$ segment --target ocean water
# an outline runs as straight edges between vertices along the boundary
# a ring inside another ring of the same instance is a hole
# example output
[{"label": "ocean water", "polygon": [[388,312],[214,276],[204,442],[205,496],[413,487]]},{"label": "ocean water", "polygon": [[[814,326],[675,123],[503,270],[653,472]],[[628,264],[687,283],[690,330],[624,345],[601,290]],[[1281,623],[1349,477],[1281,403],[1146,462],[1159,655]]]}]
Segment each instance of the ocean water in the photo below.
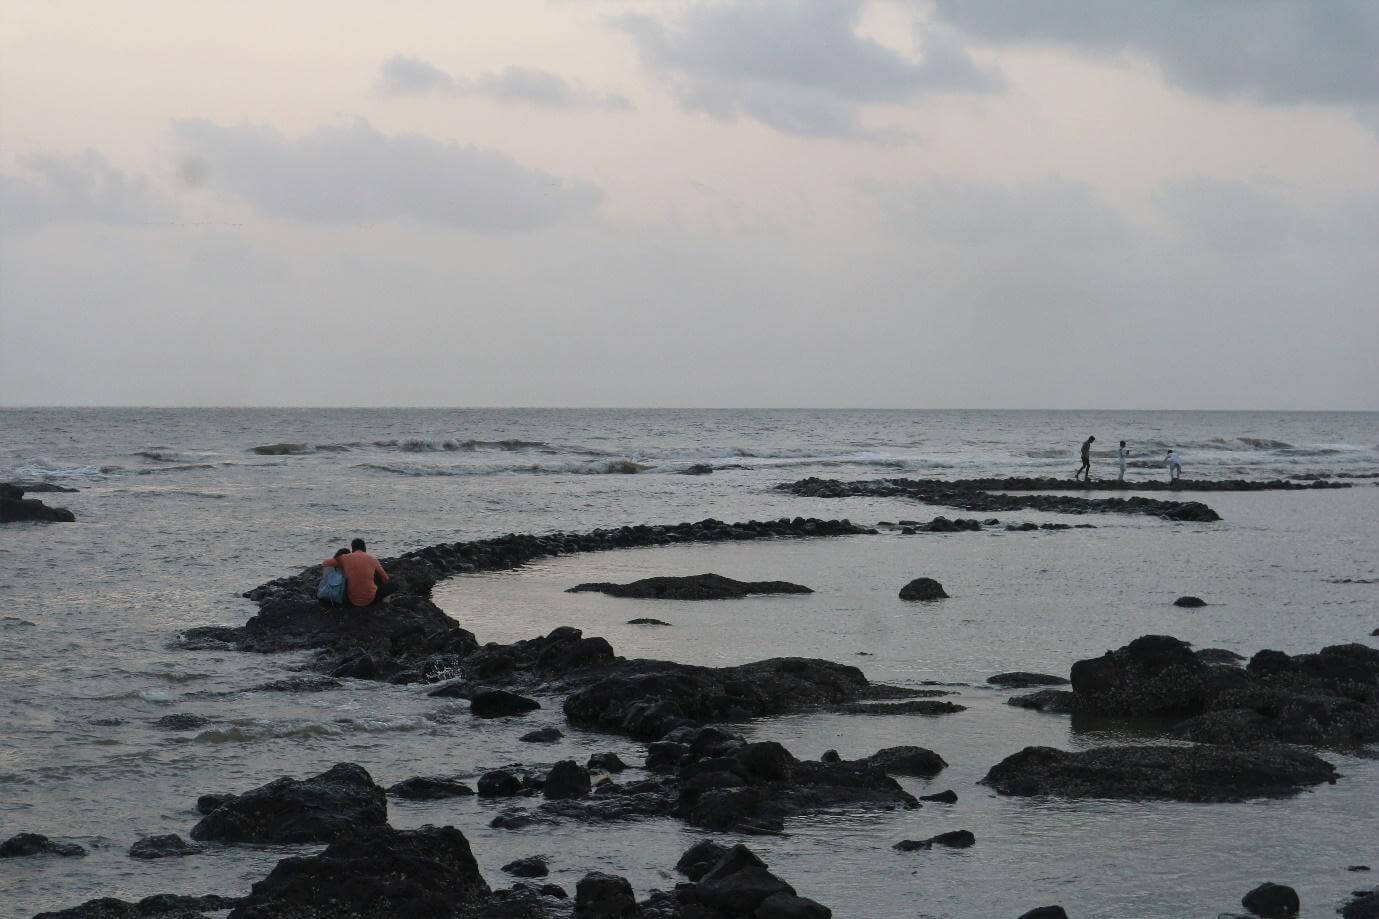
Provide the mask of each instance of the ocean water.
[{"label": "ocean water", "polygon": [[[855,663],[876,681],[954,681],[967,711],[940,718],[805,714],[741,726],[810,758],[832,748],[852,757],[904,742],[935,748],[951,765],[933,781],[903,780],[917,794],[954,788],[960,801],[911,811],[830,813],[791,820],[785,838],[747,840],[779,874],[844,918],[1013,916],[1057,901],[1074,916],[1205,917],[1238,910],[1241,894],[1266,879],[1295,885],[1307,916],[1326,916],[1367,877],[1346,867],[1379,863],[1379,762],[1329,753],[1344,777],[1336,784],[1283,801],[1201,805],[1002,799],[976,783],[990,766],[1029,743],[1074,748],[1151,739],[1124,725],[1088,723],[1014,708],[982,681],[1001,669],[1065,672],[1072,663],[1147,633],[1170,633],[1202,647],[1299,652],[1371,638],[1378,614],[1379,564],[1379,413],[446,410],[0,409],[0,480],[56,481],[81,491],[37,497],[73,509],[77,524],[0,526],[0,838],[29,830],[85,844],[88,857],[0,860],[0,915],[26,916],[107,895],[241,893],[297,847],[217,847],[200,856],[140,863],[125,854],[139,836],[190,830],[196,797],[358,761],[385,785],[416,774],[477,773],[507,763],[541,764],[609,749],[639,764],[640,745],[564,725],[557,697],[523,721],[476,722],[463,702],[427,698],[424,688],[352,683],[338,692],[294,694],[255,689],[300,667],[301,657],[181,651],[170,644],[189,625],[242,623],[254,610],[241,591],[319,560],[358,534],[382,557],[437,542],[625,524],[811,515],[872,522],[955,513],[898,499],[805,499],[772,488],[800,477],[1070,475],[1086,434],[1098,435],[1093,473],[1114,478],[1114,441],[1131,442],[1131,478],[1163,478],[1162,452],[1179,449],[1187,478],[1346,477],[1352,490],[1201,495],[1225,520],[1208,526],[1103,514],[1088,530],[873,537],[642,549],[548,560],[521,570],[453,578],[436,589],[437,602],[483,641],[527,638],[566,623],[609,638],[619,653],[717,665],[795,653]],[[553,881],[569,888],[589,869],[625,874],[640,893],[675,884],[674,860],[700,834],[673,820],[499,831],[486,826],[500,805],[471,798],[429,803],[389,802],[394,826],[449,822],[465,831],[491,884],[508,883],[498,866],[524,854],[550,855]],[[576,582],[704,572],[805,582],[816,594],[718,603],[654,603],[563,592]],[[978,842],[969,850],[894,853],[892,843],[967,828]],[[896,600],[898,586],[921,574],[939,578],[954,598],[919,607]],[[165,731],[154,722],[182,711],[211,719],[199,730]],[[520,744],[518,735],[546,723],[566,731],[558,745]],[[1200,594],[1213,605],[1189,612],[1170,605],[1180,593]],[[637,616],[667,619],[668,629],[626,625]],[[1031,511],[1010,520],[1085,522]],[[711,476],[679,475],[691,464],[713,465]],[[254,447],[287,443],[292,452],[259,454]]]}]

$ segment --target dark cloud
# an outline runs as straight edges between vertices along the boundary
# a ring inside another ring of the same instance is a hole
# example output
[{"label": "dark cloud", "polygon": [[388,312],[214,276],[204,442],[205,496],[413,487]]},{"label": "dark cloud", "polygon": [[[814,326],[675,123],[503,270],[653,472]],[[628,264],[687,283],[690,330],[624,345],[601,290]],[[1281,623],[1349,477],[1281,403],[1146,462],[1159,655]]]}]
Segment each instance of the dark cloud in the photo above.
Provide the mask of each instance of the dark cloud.
[{"label": "dark cloud", "polygon": [[1035,3],[1012,3],[1005,0],[935,0],[938,17],[976,38],[998,42],[1045,42],[1077,46],[1111,54],[1134,53],[1153,58],[1169,81],[1193,92],[1216,95],[1239,95],[1267,103],[1347,103],[1379,100],[1379,4],[1369,0],[1055,0]]},{"label": "dark cloud", "polygon": [[151,186],[146,177],[116,169],[102,154],[88,150],[79,154],[33,154],[19,158],[20,174],[14,175],[0,174],[0,230],[15,232],[32,229],[46,223],[64,221],[86,221],[110,225],[143,225],[170,220],[174,212],[171,204]]},{"label": "dark cloud", "polygon": [[551,108],[588,108],[614,111],[632,109],[630,101],[622,95],[594,92],[557,74],[538,69],[511,66],[499,72],[486,72],[474,79],[455,77],[427,62],[413,57],[395,55],[384,63],[376,87],[381,94],[391,96],[442,94],[480,96],[507,103],[527,104]]},{"label": "dark cloud", "polygon": [[563,179],[523,166],[502,152],[410,134],[384,135],[362,119],[339,125],[322,127],[302,138],[287,138],[271,127],[250,125],[228,127],[202,120],[174,121],[174,135],[187,154],[204,165],[206,186],[236,195],[268,215],[312,221],[351,222],[407,218],[487,233],[528,230],[593,211],[603,196],[600,188],[579,180]]},{"label": "dark cloud", "polygon": [[926,29],[919,35],[924,53],[918,61],[857,33],[861,4],[847,0],[757,0],[736,4],[698,2],[678,17],[665,19],[642,16],[625,16],[614,23],[633,37],[646,68],[665,80],[684,108],[705,112],[719,119],[752,118],[785,133],[803,136],[867,136],[870,132],[861,123],[861,107],[877,103],[904,103],[924,92],[957,91],[988,92],[1002,87],[1000,75],[981,67],[943,31]]}]

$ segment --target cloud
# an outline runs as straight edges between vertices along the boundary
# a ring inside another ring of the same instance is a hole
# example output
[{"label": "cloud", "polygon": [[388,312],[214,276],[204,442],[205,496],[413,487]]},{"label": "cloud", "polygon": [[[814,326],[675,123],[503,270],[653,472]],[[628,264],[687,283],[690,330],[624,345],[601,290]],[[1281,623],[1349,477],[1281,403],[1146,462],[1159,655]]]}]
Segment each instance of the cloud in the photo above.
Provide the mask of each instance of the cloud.
[{"label": "cloud", "polygon": [[630,101],[623,95],[595,92],[549,71],[511,66],[499,72],[486,72],[473,79],[455,77],[421,59],[396,54],[384,63],[376,86],[379,93],[388,96],[443,94],[485,97],[507,103],[527,104],[550,108],[582,108],[614,111],[632,109]]},{"label": "cloud", "polygon": [[69,221],[86,221],[115,226],[142,225],[171,220],[175,209],[142,175],[118,170],[101,154],[93,150],[73,155],[51,153],[26,155],[19,159],[21,175],[0,174],[0,231],[15,232],[34,229],[46,223]]},{"label": "cloud", "polygon": [[1303,214],[1276,197],[1245,181],[1194,176],[1170,180],[1161,186],[1155,200],[1160,209],[1191,242],[1231,253],[1246,255],[1264,254],[1278,250],[1291,238],[1316,235],[1320,228],[1312,225]]},{"label": "cloud", "polygon": [[627,15],[614,23],[633,38],[646,69],[664,79],[683,107],[721,119],[752,118],[787,134],[802,136],[870,136],[861,121],[862,107],[869,104],[905,102],[924,92],[992,92],[1003,85],[1000,75],[981,67],[942,30],[925,30],[919,37],[925,53],[915,60],[857,32],[861,3],[844,0],[753,0],[738,4],[701,1],[673,20]]},{"label": "cloud", "polygon": [[229,192],[269,215],[310,221],[351,222],[407,218],[486,233],[530,230],[592,212],[602,199],[602,189],[577,179],[562,179],[522,165],[502,152],[410,134],[385,135],[360,118],[342,125],[324,126],[303,138],[287,138],[269,126],[246,125],[227,127],[203,120],[174,121],[173,133],[187,155],[203,165],[207,187]]},{"label": "cloud", "polygon": [[998,42],[1035,42],[1071,45],[1110,54],[1136,53],[1156,60],[1167,80],[1185,89],[1206,95],[1237,95],[1267,103],[1354,103],[1379,100],[1379,5],[1370,0],[1214,0],[1055,0],[1038,3],[1010,3],[1005,0],[935,0],[938,17],[974,38]]}]

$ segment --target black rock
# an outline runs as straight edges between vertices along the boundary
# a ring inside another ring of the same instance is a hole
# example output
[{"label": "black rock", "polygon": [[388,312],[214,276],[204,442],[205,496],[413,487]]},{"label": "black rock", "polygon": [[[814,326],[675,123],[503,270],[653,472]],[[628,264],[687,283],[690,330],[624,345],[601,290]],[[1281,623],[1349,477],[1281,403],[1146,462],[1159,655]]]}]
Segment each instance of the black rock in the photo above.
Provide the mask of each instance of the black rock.
[{"label": "black rock", "polygon": [[195,808],[199,814],[208,815],[223,805],[238,796],[231,794],[213,794],[201,795],[197,800]]},{"label": "black rock", "polygon": [[555,764],[547,775],[543,790],[545,797],[552,799],[563,799],[580,798],[590,794],[591,782],[588,770],[571,760],[564,760]]},{"label": "black rock", "polygon": [[952,804],[957,802],[958,796],[952,789],[933,794],[919,796],[919,800],[925,802],[935,802],[939,803]]},{"label": "black rock", "polygon": [[154,726],[162,729],[176,731],[196,729],[211,723],[211,719],[203,715],[192,713],[177,713],[162,717],[155,722]]},{"label": "black rock", "polygon": [[452,777],[442,776],[433,776],[425,777],[419,776],[406,779],[387,788],[387,794],[409,800],[435,800],[474,795],[474,789],[467,784]]},{"label": "black rock", "polygon": [[531,856],[512,861],[502,866],[501,871],[518,877],[529,878],[544,877],[549,874],[547,859],[543,856]]},{"label": "black rock", "polygon": [[987,678],[987,682],[1000,687],[1013,688],[1028,688],[1038,686],[1055,686],[1068,684],[1069,680],[1055,675],[1029,672],[1006,672],[996,674]]},{"label": "black rock", "polygon": [[0,483],[0,523],[26,521],[53,522],[74,522],[75,518],[71,511],[65,508],[50,507],[39,500],[23,497],[26,491],[39,491],[44,489],[7,483]]},{"label": "black rock", "polygon": [[599,872],[591,872],[583,877],[576,885],[575,908],[574,919],[635,919],[640,913],[630,883],[624,878]]},{"label": "black rock", "polygon": [[782,892],[772,894],[761,901],[752,915],[754,919],[831,919],[832,911],[813,900]]},{"label": "black rock", "polygon": [[1339,911],[1343,919],[1379,919],[1379,887],[1369,891],[1354,891],[1351,898]]},{"label": "black rock", "polygon": [[936,775],[948,765],[940,755],[931,750],[916,746],[897,746],[883,749],[866,758],[864,762],[889,774],[928,777]]},{"label": "black rock", "polygon": [[965,848],[973,846],[975,842],[975,835],[966,829],[941,833],[924,840],[904,840],[895,844],[892,848],[902,851],[924,850],[931,849],[936,845],[951,848]]},{"label": "black rock", "polygon": [[1337,773],[1333,766],[1315,755],[1299,749],[1280,746],[1238,750],[1209,746],[1122,746],[1068,752],[1046,747],[1027,747],[993,767],[982,781],[1001,794],[1017,796],[1046,795],[1074,798],[1094,797],[1139,800],[1171,800],[1201,802],[1241,801],[1261,797],[1282,797],[1295,794],[1308,786],[1335,781]]},{"label": "black rock", "polygon": [[254,884],[249,895],[230,913],[230,919],[306,919],[314,917],[337,919],[392,919],[405,916],[421,919],[458,919],[488,899],[490,891],[480,873],[466,837],[456,828],[427,826],[413,830],[398,830],[385,826],[365,829],[333,843],[317,856],[284,858],[265,879]]},{"label": "black rock", "polygon": [[690,475],[703,475],[710,474],[715,470],[710,464],[693,464],[683,470],[683,474]]},{"label": "black rock", "polygon": [[553,897],[557,899],[568,899],[568,894],[565,889],[555,884],[550,883],[541,885],[538,889],[540,893],[545,896]]},{"label": "black rock", "polygon": [[590,771],[601,771],[613,773],[620,773],[628,767],[615,753],[609,752],[591,754],[586,767]]},{"label": "black rock", "polygon": [[967,710],[965,706],[945,701],[929,699],[913,699],[900,702],[860,702],[850,703],[839,707],[838,711],[848,714],[883,715],[908,715],[912,714],[932,716],[955,713]]},{"label": "black rock", "polygon": [[1018,707],[1027,708],[1046,713],[1064,714],[1072,712],[1076,705],[1075,693],[1065,690],[1046,689],[1012,697],[1007,700],[1007,704]]},{"label": "black rock", "polygon": [[300,781],[285,777],[230,799],[200,821],[190,832],[193,839],[257,844],[331,842],[342,837],[386,824],[387,806],[384,790],[374,783],[368,772],[357,764],[341,763],[322,774]]},{"label": "black rock", "polygon": [[567,592],[598,592],[617,597],[652,599],[705,600],[738,598],[756,594],[801,594],[814,592],[809,587],[782,581],[743,582],[712,573],[680,577],[652,577],[625,584],[615,584],[606,582],[586,583],[570,588]]},{"label": "black rock", "polygon": [[87,855],[86,851],[82,846],[75,844],[54,842],[44,835],[32,833],[20,833],[0,843],[0,858],[19,857],[46,854],[68,857]]},{"label": "black rock", "polygon": [[1299,897],[1294,889],[1289,886],[1266,882],[1248,892],[1242,899],[1242,904],[1251,912],[1266,919],[1287,919],[1298,914],[1300,907]]},{"label": "black rock", "polygon": [[559,729],[552,726],[548,726],[526,733],[519,738],[520,741],[532,743],[553,743],[557,742],[565,736]]},{"label": "black rock", "polygon": [[1055,905],[1034,908],[1021,915],[1018,919],[1069,919],[1067,913],[1061,906]]},{"label": "black rock", "polygon": [[950,597],[940,583],[932,578],[920,577],[909,582],[899,591],[899,598],[903,600],[916,601],[929,601]]},{"label": "black rock", "polygon": [[731,916],[741,915],[750,916],[768,898],[777,894],[796,895],[794,888],[770,872],[763,863],[745,846],[738,844],[729,849],[695,886],[695,892],[701,902]]},{"label": "black rock", "polygon": [[646,617],[630,619],[626,624],[633,625],[668,626],[671,624],[662,620]]},{"label": "black rock", "polygon": [[471,711],[476,717],[491,718],[523,714],[541,708],[540,704],[534,700],[505,690],[484,690],[475,693],[471,699]]},{"label": "black rock", "polygon": [[197,854],[204,851],[203,847],[188,843],[175,833],[141,838],[133,844],[128,853],[130,857],[141,859],[156,859],[168,857],[180,857]]},{"label": "black rock", "polygon": [[1198,649],[1195,654],[1199,660],[1208,665],[1235,665],[1245,660],[1243,656],[1235,652],[1226,649],[1212,648]]},{"label": "black rock", "polygon": [[499,769],[487,772],[480,776],[477,785],[477,792],[480,797],[504,797],[520,794],[524,789],[524,784],[520,778],[507,770]]},{"label": "black rock", "polygon": [[676,869],[687,876],[692,881],[697,882],[727,854],[729,848],[711,839],[702,839],[684,852],[676,864]]},{"label": "black rock", "polygon": [[1125,646],[1095,659],[1077,661],[1071,668],[1071,680],[1079,707],[1095,713],[1120,715],[1195,714],[1204,709],[1207,693],[1208,668],[1192,651],[1186,643],[1169,636],[1146,635],[1136,639]]},{"label": "black rock", "polygon": [[1193,596],[1181,596],[1174,601],[1173,605],[1177,607],[1188,608],[1197,608],[1207,606],[1206,602],[1199,597]]}]

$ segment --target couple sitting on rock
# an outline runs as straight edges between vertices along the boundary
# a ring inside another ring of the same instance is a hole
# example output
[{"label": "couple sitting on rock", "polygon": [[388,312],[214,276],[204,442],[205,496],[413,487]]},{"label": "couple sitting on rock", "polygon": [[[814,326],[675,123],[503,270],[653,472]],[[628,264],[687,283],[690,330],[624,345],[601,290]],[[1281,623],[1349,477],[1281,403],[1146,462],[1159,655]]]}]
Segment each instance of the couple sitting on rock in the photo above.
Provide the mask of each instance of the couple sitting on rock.
[{"label": "couple sitting on rock", "polygon": [[366,607],[379,602],[396,591],[397,587],[375,557],[367,552],[364,540],[356,537],[351,543],[351,549],[340,548],[334,556],[322,562],[323,574],[318,589],[318,598],[327,605]]}]

